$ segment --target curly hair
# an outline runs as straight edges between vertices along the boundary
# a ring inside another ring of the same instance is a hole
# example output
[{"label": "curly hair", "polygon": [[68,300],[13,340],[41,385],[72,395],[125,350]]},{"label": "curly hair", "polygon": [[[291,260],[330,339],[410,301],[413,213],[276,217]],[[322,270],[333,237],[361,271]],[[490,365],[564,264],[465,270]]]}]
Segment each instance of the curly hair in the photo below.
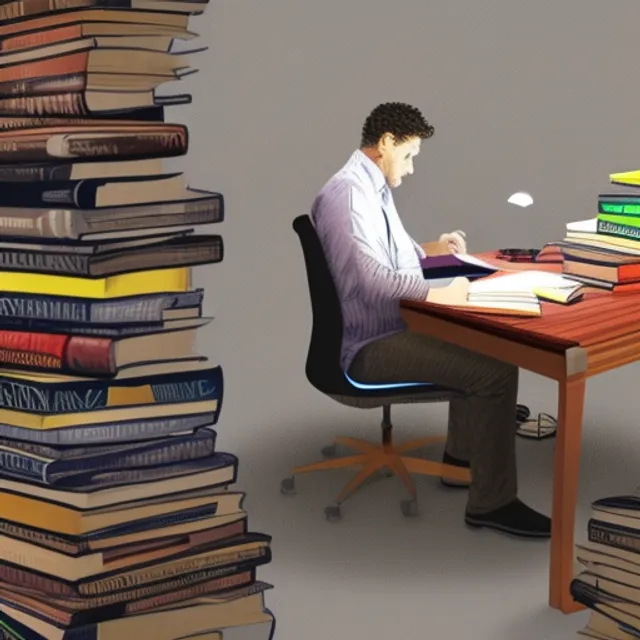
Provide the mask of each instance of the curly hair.
[{"label": "curly hair", "polygon": [[374,146],[386,132],[392,134],[398,144],[403,142],[409,138],[416,137],[423,139],[430,138],[434,133],[434,127],[428,123],[418,109],[408,104],[400,102],[390,102],[377,105],[364,121],[361,138],[361,147]]}]

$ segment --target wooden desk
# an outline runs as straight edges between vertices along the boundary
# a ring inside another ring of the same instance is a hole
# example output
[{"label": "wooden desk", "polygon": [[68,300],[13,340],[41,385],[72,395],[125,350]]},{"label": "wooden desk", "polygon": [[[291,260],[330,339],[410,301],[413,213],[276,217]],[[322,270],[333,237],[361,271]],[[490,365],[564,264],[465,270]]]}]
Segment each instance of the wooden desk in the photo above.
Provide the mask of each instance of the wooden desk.
[{"label": "wooden desk", "polygon": [[[578,304],[568,306],[542,302],[542,318],[529,318],[474,314],[427,303],[401,301],[403,317],[411,330],[428,334],[558,381],[558,425],[555,450],[549,594],[549,605],[567,614],[583,609],[570,595],[569,586],[574,576],[574,543],[575,511],[578,494],[582,423],[586,378],[640,360],[640,294],[612,294],[605,292],[588,294]],[[535,268],[558,271],[559,265],[540,265]],[[511,263],[501,263],[508,268],[515,268]],[[483,255],[484,259],[499,264]]]}]

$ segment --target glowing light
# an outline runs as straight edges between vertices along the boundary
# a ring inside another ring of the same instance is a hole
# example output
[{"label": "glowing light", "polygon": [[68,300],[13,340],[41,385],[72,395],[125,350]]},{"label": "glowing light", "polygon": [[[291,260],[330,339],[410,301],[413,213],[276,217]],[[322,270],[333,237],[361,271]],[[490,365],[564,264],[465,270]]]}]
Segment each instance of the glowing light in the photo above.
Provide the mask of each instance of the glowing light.
[{"label": "glowing light", "polygon": [[517,192],[508,197],[508,203],[525,208],[533,204],[533,200],[532,196],[528,193],[524,192]]}]

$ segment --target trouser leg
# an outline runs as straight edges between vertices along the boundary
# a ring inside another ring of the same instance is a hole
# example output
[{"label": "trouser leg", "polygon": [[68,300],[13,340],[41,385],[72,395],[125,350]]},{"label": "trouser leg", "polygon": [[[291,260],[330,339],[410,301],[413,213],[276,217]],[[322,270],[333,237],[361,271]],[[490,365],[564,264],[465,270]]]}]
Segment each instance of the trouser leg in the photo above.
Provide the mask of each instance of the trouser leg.
[{"label": "trouser leg", "polygon": [[512,501],[517,496],[517,481],[515,443],[516,410],[518,387],[518,368],[425,335],[405,331],[369,344],[358,353],[349,370],[349,375],[355,380],[365,382],[430,382],[458,390],[464,397],[450,403],[447,452],[455,458],[469,459],[472,478],[467,508],[469,512],[482,513],[496,509]]}]

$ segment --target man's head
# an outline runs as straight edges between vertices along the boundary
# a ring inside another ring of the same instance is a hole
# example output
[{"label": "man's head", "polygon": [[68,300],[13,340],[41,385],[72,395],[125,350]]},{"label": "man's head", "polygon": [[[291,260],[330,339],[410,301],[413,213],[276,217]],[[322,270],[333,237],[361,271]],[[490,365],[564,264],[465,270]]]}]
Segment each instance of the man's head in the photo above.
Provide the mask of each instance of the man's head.
[{"label": "man's head", "polygon": [[428,123],[418,109],[407,104],[397,102],[379,104],[366,118],[362,131],[361,150],[379,166],[390,187],[394,188],[400,185],[404,176],[413,173],[413,159],[420,151],[421,140],[429,138],[434,134],[434,127]]}]

